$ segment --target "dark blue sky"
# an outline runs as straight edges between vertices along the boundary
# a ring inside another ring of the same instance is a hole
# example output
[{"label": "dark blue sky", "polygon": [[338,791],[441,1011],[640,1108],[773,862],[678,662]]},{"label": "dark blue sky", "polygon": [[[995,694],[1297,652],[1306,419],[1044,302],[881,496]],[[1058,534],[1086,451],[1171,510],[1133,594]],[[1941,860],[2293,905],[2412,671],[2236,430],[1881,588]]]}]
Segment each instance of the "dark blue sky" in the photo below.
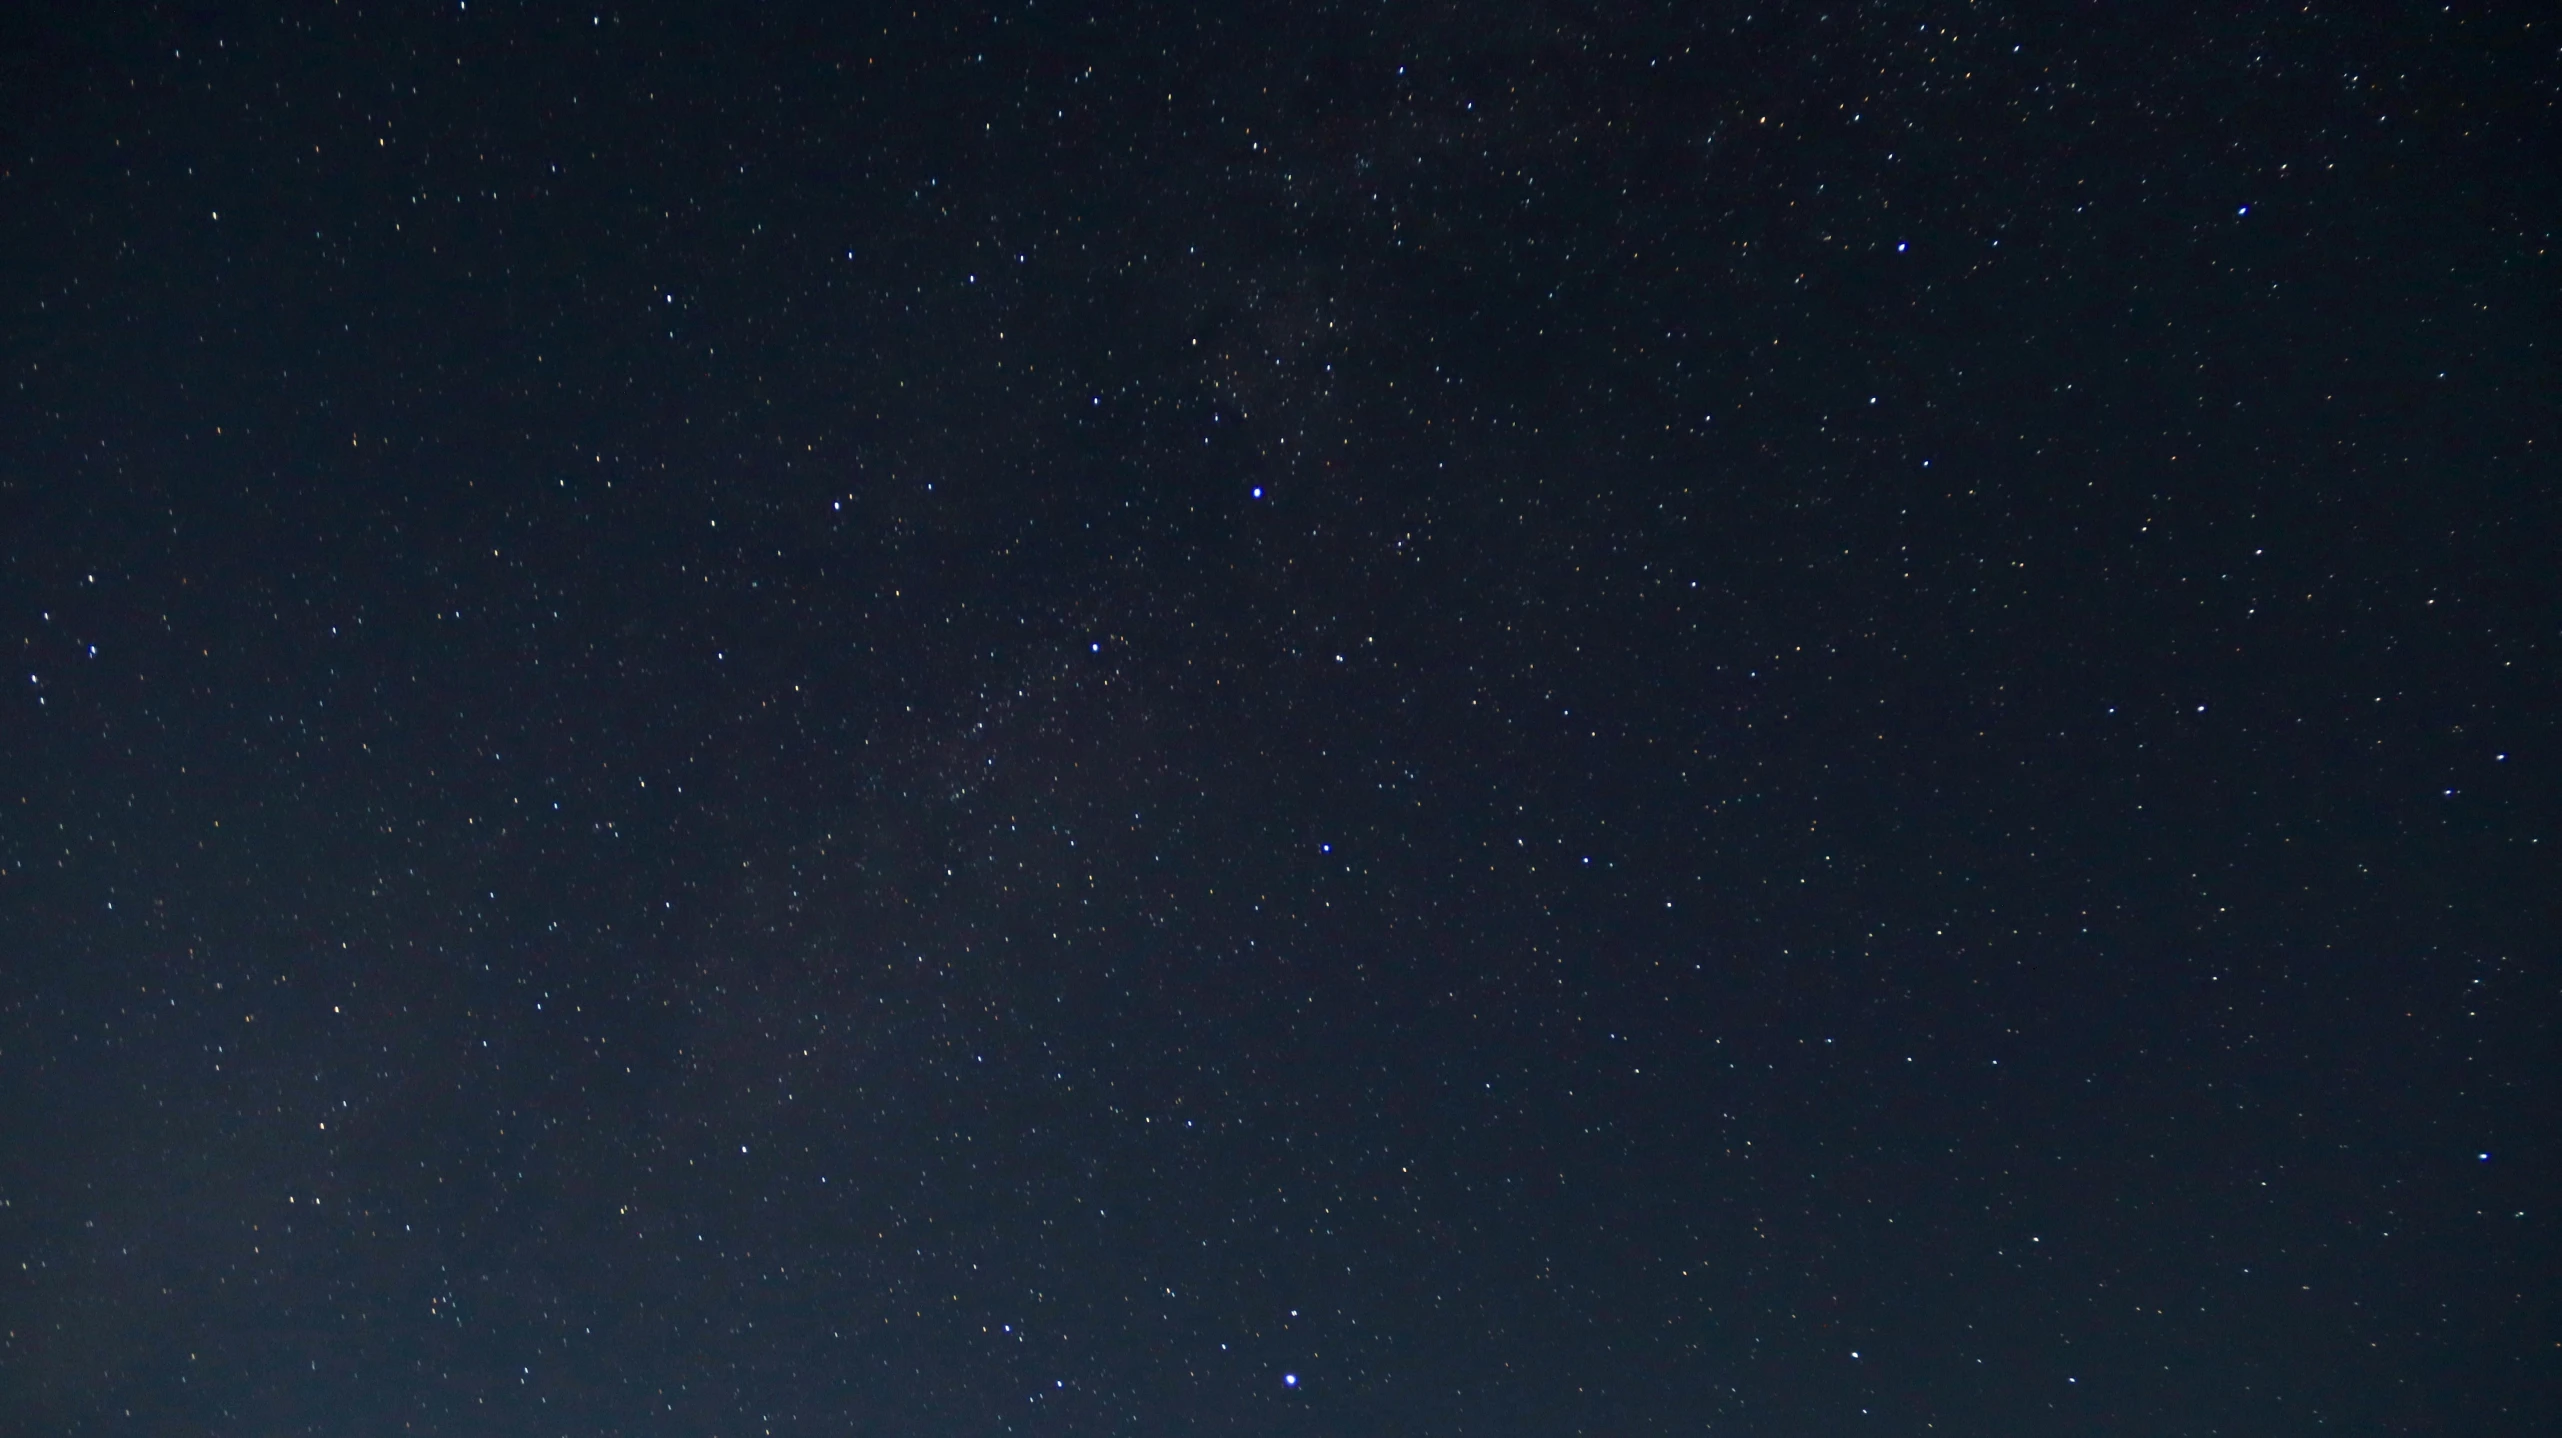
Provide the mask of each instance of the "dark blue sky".
[{"label": "dark blue sky", "polygon": [[2557,65],[2544,24],[2482,8],[1442,5],[544,8],[472,5],[151,6],[0,21],[0,643],[0,1256],[0,1403],[39,1433],[799,1434],[2530,1433],[2556,1404],[2554,1042]]}]

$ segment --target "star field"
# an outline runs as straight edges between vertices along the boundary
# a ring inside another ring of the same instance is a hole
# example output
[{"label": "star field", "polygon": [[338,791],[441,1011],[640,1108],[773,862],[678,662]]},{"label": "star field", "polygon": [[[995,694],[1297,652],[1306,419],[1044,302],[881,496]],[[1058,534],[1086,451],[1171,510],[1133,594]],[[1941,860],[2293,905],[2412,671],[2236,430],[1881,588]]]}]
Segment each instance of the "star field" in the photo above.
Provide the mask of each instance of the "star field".
[{"label": "star field", "polygon": [[29,1433],[798,1434],[2533,1433],[2562,1392],[2553,1278],[2556,769],[2555,58],[2550,21],[2488,8],[2249,5],[2189,14],[1957,4],[546,7],[478,1],[44,13],[0,21],[0,679],[0,1407]]}]

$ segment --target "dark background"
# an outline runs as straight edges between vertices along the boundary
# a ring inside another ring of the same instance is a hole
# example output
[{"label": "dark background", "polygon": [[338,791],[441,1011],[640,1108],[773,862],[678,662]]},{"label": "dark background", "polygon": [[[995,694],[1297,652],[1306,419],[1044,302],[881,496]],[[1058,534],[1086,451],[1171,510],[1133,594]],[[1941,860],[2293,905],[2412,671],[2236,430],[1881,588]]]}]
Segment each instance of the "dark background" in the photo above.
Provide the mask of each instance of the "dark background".
[{"label": "dark background", "polygon": [[0,831],[0,1429],[21,1434],[1591,1434],[2540,1432],[2562,1398],[2555,1254],[2557,304],[2557,36],[2542,7],[1443,3],[546,8],[473,4],[20,6],[0,32]]}]

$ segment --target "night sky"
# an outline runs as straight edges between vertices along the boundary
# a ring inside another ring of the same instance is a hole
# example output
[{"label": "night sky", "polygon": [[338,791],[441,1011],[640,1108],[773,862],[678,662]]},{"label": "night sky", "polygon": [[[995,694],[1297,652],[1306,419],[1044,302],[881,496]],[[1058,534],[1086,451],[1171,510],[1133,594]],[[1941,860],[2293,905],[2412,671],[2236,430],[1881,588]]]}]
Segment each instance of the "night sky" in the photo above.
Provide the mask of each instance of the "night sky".
[{"label": "night sky", "polygon": [[33,1434],[890,1435],[2232,1434],[2540,1432],[2560,1405],[2562,618],[2562,29],[2542,6],[1374,3],[536,6],[350,3],[10,6],[0,35],[0,1169],[0,1432]]}]

